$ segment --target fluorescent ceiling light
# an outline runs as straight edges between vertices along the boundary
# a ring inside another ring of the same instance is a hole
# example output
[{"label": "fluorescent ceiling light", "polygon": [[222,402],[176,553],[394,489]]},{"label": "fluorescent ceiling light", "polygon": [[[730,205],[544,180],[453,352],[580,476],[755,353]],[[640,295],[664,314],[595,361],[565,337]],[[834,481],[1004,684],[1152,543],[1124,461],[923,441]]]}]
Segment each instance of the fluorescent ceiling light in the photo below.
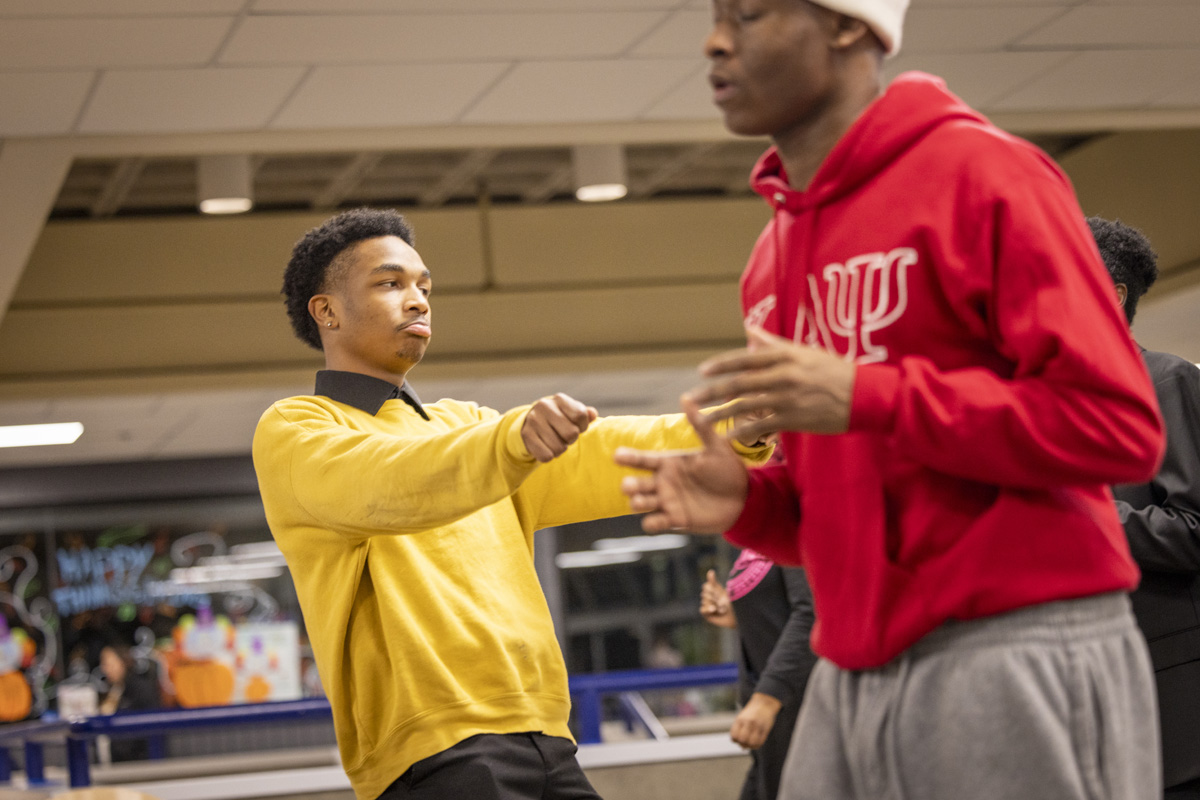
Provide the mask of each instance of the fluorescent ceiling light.
[{"label": "fluorescent ceiling light", "polygon": [[283,567],[269,564],[220,564],[173,569],[170,574],[170,579],[173,583],[183,585],[199,585],[219,582],[236,581],[263,580],[275,578],[283,574]]},{"label": "fluorescent ceiling light", "polygon": [[681,534],[662,534],[651,536],[634,536],[615,538],[608,538],[596,540],[592,545],[595,550],[612,553],[617,552],[636,553],[662,551],[683,548],[689,543],[689,537]]},{"label": "fluorescent ceiling light", "polygon": [[555,564],[561,569],[585,568],[637,562],[641,557],[640,553],[630,552],[616,552],[590,551],[562,552],[555,557]]},{"label": "fluorescent ceiling light", "polygon": [[0,447],[15,447],[71,444],[79,438],[85,428],[78,422],[64,423],[0,426]]},{"label": "fluorescent ceiling light", "polygon": [[[247,564],[251,563],[258,564],[270,563],[271,564],[286,565],[286,561],[282,553],[274,541],[265,541],[252,543],[235,545],[230,548],[230,554],[223,558],[230,563]],[[200,563],[205,563],[203,558]]]},{"label": "fluorescent ceiling light", "polygon": [[277,544],[273,541],[264,541],[234,545],[230,547],[230,551],[231,555],[239,557],[249,558],[266,555],[281,555],[281,552]]}]

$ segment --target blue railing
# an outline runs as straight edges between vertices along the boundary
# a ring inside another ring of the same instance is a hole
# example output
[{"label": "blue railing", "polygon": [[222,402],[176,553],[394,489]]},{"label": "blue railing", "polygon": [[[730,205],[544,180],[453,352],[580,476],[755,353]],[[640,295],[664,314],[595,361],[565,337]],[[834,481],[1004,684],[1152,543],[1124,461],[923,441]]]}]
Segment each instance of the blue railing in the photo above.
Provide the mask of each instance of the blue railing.
[{"label": "blue railing", "polygon": [[602,700],[607,694],[730,684],[737,681],[738,670],[734,663],[672,669],[634,670],[580,675],[570,678],[570,688],[579,728],[579,743],[592,744],[601,742]]},{"label": "blue railing", "polygon": [[[88,742],[96,736],[150,735],[209,726],[315,721],[331,717],[330,705],[323,697],[301,700],[200,708],[126,712],[71,721],[33,721],[0,727],[0,786],[11,781],[8,748],[19,746],[23,747],[26,778],[30,785],[45,785],[43,747],[48,742],[65,740],[70,787],[91,785]],[[737,667],[733,663],[675,669],[621,671],[573,676],[569,684],[578,721],[580,744],[595,744],[601,742],[602,698],[610,694],[729,684],[737,681]]]}]

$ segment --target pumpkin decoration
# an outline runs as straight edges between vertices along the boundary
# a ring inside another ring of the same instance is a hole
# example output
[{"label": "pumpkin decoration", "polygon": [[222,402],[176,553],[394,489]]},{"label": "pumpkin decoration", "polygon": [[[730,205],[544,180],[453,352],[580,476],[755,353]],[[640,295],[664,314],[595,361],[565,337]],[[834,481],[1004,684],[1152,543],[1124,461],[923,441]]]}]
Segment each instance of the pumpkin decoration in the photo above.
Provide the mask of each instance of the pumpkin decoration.
[{"label": "pumpkin decoration", "polygon": [[228,704],[234,693],[234,676],[232,670],[218,658],[233,648],[234,630],[228,619],[222,616],[214,618],[210,608],[201,607],[196,616],[185,615],[172,633],[181,659],[175,666],[171,675],[179,704],[185,708]]},{"label": "pumpkin decoration", "polygon": [[272,685],[265,674],[277,668],[278,662],[276,655],[265,653],[262,638],[254,635],[251,640],[249,653],[239,653],[238,660],[238,667],[241,672],[249,676],[244,689],[245,701],[250,702],[262,702],[270,699],[272,691]]},{"label": "pumpkin decoration", "polygon": [[4,616],[0,616],[0,722],[12,722],[24,719],[29,715],[32,707],[32,693],[24,674],[20,670],[32,663],[36,650],[34,643],[21,628],[10,629]]}]

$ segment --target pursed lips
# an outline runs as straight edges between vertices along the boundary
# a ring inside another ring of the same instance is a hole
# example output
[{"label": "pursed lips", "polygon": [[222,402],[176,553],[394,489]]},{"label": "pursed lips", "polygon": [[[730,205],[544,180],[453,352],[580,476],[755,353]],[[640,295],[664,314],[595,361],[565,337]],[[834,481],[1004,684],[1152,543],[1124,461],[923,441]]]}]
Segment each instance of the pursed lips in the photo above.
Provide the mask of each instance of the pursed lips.
[{"label": "pursed lips", "polygon": [[419,336],[428,337],[431,335],[431,328],[428,318],[421,317],[409,321],[405,323],[398,328],[399,331],[405,331]]}]

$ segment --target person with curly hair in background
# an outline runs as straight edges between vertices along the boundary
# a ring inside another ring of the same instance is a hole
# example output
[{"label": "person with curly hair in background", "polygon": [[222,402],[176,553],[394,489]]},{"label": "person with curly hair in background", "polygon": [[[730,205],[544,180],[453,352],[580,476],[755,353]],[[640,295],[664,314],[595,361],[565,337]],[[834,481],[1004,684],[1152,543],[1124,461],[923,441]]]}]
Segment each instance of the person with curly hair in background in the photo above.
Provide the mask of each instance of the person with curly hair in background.
[{"label": "person with curly hair in background", "polygon": [[[1149,645],[1158,691],[1165,797],[1174,800],[1200,800],[1200,369],[1182,357],[1141,349],[1165,421],[1167,448],[1161,468],[1149,482],[1114,486],[1118,511],[1134,558],[1142,572],[1141,583],[1131,595],[1133,611]],[[1117,298],[1131,327],[1141,298],[1158,278],[1157,255],[1148,239],[1139,231],[1117,220],[1089,217],[1088,222],[1104,262],[1114,282]]]}]

